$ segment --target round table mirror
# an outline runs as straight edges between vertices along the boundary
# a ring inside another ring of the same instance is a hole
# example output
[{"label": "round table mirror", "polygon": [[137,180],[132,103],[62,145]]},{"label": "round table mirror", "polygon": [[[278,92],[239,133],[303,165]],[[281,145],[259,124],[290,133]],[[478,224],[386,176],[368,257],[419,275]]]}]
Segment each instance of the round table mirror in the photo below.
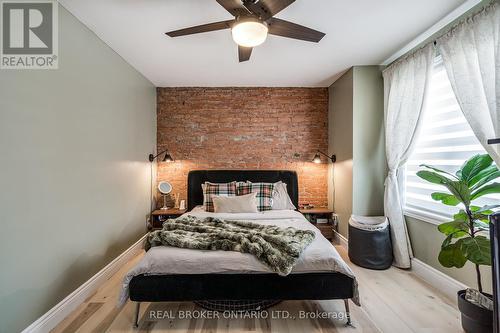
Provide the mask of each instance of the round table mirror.
[{"label": "round table mirror", "polygon": [[167,202],[167,197],[166,195],[170,193],[172,190],[172,186],[169,182],[165,181],[161,181],[158,185],[158,190],[162,193],[163,199],[163,207],[160,208],[164,210],[168,209]]},{"label": "round table mirror", "polygon": [[163,194],[169,194],[172,190],[172,186],[169,182],[165,181],[161,181],[158,185],[158,190]]}]

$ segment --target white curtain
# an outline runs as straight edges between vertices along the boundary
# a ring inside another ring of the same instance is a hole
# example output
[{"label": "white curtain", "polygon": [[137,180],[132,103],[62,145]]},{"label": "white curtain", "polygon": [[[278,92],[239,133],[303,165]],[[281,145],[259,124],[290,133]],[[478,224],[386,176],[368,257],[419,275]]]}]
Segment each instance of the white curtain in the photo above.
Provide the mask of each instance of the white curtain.
[{"label": "white curtain", "polygon": [[434,45],[430,44],[407,57],[393,64],[384,71],[385,117],[386,154],[389,172],[385,182],[385,188],[384,205],[385,215],[389,218],[394,257],[394,265],[401,268],[409,268],[411,264],[410,259],[411,249],[403,213],[404,199],[402,195],[402,182],[404,178],[404,166],[414,146],[420,125],[435,53]]},{"label": "white curtain", "polygon": [[463,22],[444,36],[437,40],[437,47],[442,56],[445,67],[457,99],[465,116],[477,138],[500,167],[500,145],[487,145],[487,139],[500,138],[500,6],[496,1],[476,15]]}]

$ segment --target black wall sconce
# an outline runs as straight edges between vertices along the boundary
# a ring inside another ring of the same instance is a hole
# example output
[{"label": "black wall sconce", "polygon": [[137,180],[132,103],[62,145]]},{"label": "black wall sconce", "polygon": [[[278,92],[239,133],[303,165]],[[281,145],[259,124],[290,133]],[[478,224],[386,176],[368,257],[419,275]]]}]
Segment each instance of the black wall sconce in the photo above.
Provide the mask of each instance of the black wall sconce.
[{"label": "black wall sconce", "polygon": [[165,155],[162,160],[164,162],[173,162],[174,160],[170,154],[169,155],[168,150],[164,150],[156,155],[150,154],[149,155],[149,161],[152,162],[160,156],[161,154],[165,153]]},{"label": "black wall sconce", "polygon": [[335,163],[337,158],[335,154],[331,155],[331,156],[324,153],[319,150],[318,150],[314,157],[312,161],[315,163],[321,163],[321,155],[323,155],[327,157],[333,163]]}]

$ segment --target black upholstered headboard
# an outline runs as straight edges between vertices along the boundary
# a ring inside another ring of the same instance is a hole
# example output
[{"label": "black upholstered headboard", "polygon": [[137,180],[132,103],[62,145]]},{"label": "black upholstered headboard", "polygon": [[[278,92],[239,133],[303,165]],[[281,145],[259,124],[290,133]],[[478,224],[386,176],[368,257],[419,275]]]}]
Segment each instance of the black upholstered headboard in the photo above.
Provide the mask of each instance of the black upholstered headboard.
[{"label": "black upholstered headboard", "polygon": [[189,211],[196,206],[203,204],[203,194],[201,186],[204,182],[223,183],[234,181],[269,182],[276,182],[281,181],[287,184],[287,191],[294,205],[298,208],[298,180],[296,171],[280,170],[196,170],[189,172],[188,176],[187,199],[187,207]]}]

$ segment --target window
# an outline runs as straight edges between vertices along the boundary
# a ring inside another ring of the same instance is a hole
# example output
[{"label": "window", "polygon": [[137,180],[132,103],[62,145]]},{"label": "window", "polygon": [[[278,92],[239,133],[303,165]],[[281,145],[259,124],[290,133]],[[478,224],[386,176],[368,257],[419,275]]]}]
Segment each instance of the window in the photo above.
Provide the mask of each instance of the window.
[{"label": "window", "polygon": [[[441,191],[447,191],[441,186],[429,183],[416,176],[420,164],[428,164],[449,172],[454,171],[460,167],[465,160],[477,154],[484,154],[485,150],[476,138],[461,111],[453,91],[441,58],[437,57],[435,61],[434,68],[429,87],[429,97],[424,115],[422,127],[415,149],[406,166],[405,209],[405,214],[433,222],[447,220],[458,211],[458,207],[447,206],[438,201],[434,201],[430,196],[432,192]],[[500,199],[500,195],[489,195],[479,199],[474,203],[479,206],[496,202]]]}]

